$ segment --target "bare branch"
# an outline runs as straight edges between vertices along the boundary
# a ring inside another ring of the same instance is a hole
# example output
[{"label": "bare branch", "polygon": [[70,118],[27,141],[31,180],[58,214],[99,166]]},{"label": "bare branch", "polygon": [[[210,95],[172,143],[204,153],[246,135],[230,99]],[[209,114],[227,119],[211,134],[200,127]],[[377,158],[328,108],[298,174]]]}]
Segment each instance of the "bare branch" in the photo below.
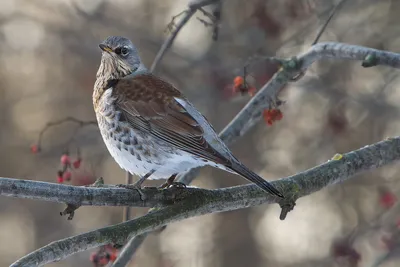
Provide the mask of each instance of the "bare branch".
[{"label": "bare branch", "polygon": [[128,241],[120,252],[118,257],[113,264],[112,267],[123,267],[127,265],[131,260],[134,254],[141,245],[146,238],[147,237],[147,233],[143,233],[143,234],[138,235],[131,238]]},{"label": "bare branch", "polygon": [[[52,127],[63,124],[68,122],[72,122],[78,124],[79,127],[75,130],[78,130],[84,126],[93,125],[97,126],[97,121],[83,121],[79,119],[72,117],[66,117],[57,121],[49,122],[44,126],[44,127],[39,134],[37,145],[39,150],[41,147],[42,140],[45,133],[47,131]],[[74,136],[72,136],[71,140],[73,140]]]},{"label": "bare branch", "polygon": [[38,266],[63,259],[72,254],[110,243],[124,243],[128,239],[157,229],[170,223],[205,214],[240,209],[268,203],[278,203],[283,207],[299,198],[310,194],[332,184],[342,182],[364,171],[378,168],[400,159],[400,137],[395,137],[372,145],[366,146],[358,150],[341,155],[335,155],[334,159],[323,164],[298,174],[273,182],[274,186],[280,190],[286,196],[285,200],[280,200],[264,192],[254,184],[214,190],[196,189],[190,189],[194,193],[190,195],[183,201],[179,201],[164,208],[157,209],[141,217],[122,223],[53,242],[27,255],[11,265],[12,267],[21,266]]},{"label": "bare branch", "polygon": [[121,206],[144,207],[153,207],[161,205],[167,205],[184,197],[182,193],[186,194],[199,189],[189,188],[182,190],[176,188],[172,188],[161,190],[155,187],[146,187],[141,189],[146,199],[141,198],[142,196],[137,189],[128,189],[104,185],[102,187],[80,186],[76,186],[27,180],[6,178],[0,178],[0,195],[5,196],[55,202],[62,203],[66,203],[77,206],[91,205],[94,206]]}]

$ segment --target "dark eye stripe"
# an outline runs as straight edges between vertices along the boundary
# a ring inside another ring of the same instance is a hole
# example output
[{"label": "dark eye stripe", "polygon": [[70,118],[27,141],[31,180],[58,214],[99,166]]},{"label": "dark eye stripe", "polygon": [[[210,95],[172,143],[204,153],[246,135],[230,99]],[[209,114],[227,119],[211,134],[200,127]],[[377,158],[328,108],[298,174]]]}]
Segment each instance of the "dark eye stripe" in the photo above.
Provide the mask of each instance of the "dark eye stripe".
[{"label": "dark eye stripe", "polygon": [[116,48],[114,52],[119,55],[120,53],[121,55],[121,47],[117,47],[119,48]]}]

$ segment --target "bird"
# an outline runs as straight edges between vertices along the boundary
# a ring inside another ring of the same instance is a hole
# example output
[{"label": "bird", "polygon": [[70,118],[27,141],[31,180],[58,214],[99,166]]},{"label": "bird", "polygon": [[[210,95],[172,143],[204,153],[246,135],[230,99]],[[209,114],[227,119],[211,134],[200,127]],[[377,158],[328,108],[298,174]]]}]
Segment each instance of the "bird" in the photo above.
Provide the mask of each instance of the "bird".
[{"label": "bird", "polygon": [[285,198],[275,187],[247,167],[236,158],[220,138],[210,123],[180,91],[170,83],[150,72],[142,62],[137,49],[129,39],[121,36],[110,36],[99,44],[102,53],[100,65],[96,75],[93,93],[93,105],[102,138],[110,154],[122,169],[140,177],[135,185],[139,187],[145,179],[167,179],[162,188],[180,184],[174,181],[177,175],[196,167],[211,166],[239,175],[271,194],[280,198]]}]

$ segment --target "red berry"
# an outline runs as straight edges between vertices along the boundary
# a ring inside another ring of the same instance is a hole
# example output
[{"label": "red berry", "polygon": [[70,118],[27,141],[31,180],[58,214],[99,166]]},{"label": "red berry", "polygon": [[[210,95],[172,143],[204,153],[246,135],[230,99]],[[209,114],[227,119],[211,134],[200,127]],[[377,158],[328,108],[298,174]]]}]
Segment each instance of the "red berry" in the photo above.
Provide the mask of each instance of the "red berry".
[{"label": "red berry", "polygon": [[61,160],[61,164],[65,165],[69,165],[70,163],[70,158],[67,154],[63,154],[61,157],[60,162]]},{"label": "red berry", "polygon": [[117,254],[118,253],[114,252],[110,254],[110,261],[113,262],[117,259]]},{"label": "red berry", "polygon": [[389,208],[393,206],[397,200],[396,196],[393,193],[389,192],[385,192],[380,198],[380,202],[383,207],[385,208]]},{"label": "red berry", "polygon": [[64,171],[63,177],[66,181],[70,181],[71,179],[72,173],[70,171],[66,171],[65,173]]},{"label": "red berry", "polygon": [[80,167],[81,163],[81,159],[79,158],[73,162],[73,165],[75,169],[78,169]]},{"label": "red berry", "polygon": [[63,171],[58,171],[57,174],[57,182],[59,183],[63,183],[64,181],[63,175]]},{"label": "red berry", "polygon": [[33,146],[32,144],[30,148],[31,152],[31,153],[36,154],[40,151],[39,146],[37,144],[33,144]]},{"label": "red berry", "polygon": [[241,87],[239,86],[243,85],[244,81],[243,77],[239,76],[236,76],[234,79],[234,87]]},{"label": "red berry", "polygon": [[268,124],[266,125],[271,125],[276,121],[282,120],[283,116],[282,112],[278,109],[267,109],[263,111],[263,115],[264,121]]}]

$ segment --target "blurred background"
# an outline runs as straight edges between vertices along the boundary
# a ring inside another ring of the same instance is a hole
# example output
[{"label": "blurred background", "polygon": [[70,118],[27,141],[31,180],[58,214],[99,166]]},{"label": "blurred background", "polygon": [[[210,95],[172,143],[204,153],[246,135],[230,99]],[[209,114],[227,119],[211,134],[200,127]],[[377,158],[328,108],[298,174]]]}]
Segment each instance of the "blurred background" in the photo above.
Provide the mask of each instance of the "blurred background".
[{"label": "blurred background", "polygon": [[[82,185],[93,182],[96,177],[103,176],[108,184],[125,183],[125,174],[108,154],[96,126],[80,127],[72,122],[49,128],[43,136],[39,153],[29,147],[37,142],[40,132],[47,123],[71,116],[83,121],[95,120],[91,97],[93,85],[101,54],[97,45],[110,34],[129,37],[137,46],[146,65],[150,66],[158,50],[168,35],[166,28],[173,16],[186,9],[187,0],[2,0],[0,6],[0,169],[0,176],[56,182],[62,154],[68,149],[72,160],[77,159],[76,150],[80,148],[82,165],[73,170],[70,184]],[[129,266],[176,267],[309,266],[400,266],[400,209],[397,203],[400,186],[398,165],[392,165],[373,172],[369,172],[301,199],[285,221],[279,221],[279,206],[266,205],[255,208],[198,217],[172,224],[161,234],[150,234]],[[261,122],[231,147],[240,160],[267,179],[279,179],[322,163],[337,153],[344,153],[398,134],[400,130],[399,110],[400,92],[400,76],[398,71],[386,67],[362,68],[360,62],[329,61],[315,63],[300,81],[285,86],[280,97],[287,103],[281,108],[285,118],[271,126]],[[232,89],[233,77],[243,74],[243,67],[248,59],[257,55],[289,57],[307,50],[338,0],[227,0],[223,2],[218,39],[213,41],[213,28],[203,24],[210,20],[199,11],[185,26],[155,72],[176,85],[208,118],[219,132],[249,100],[249,95],[233,94]],[[122,207],[84,207],[78,209],[72,222],[58,215],[65,207],[60,204],[0,197],[0,266],[7,266],[24,255],[53,241],[120,222],[122,218]],[[399,0],[353,0],[347,2],[337,13],[320,40],[351,43],[400,53]],[[217,188],[247,183],[243,178],[205,167],[193,185],[206,188]],[[249,79],[259,89],[273,74],[276,67],[258,60],[248,68]],[[92,266],[89,252],[76,254],[63,261],[47,266]],[[145,214],[146,209],[133,209],[133,216]]]}]

